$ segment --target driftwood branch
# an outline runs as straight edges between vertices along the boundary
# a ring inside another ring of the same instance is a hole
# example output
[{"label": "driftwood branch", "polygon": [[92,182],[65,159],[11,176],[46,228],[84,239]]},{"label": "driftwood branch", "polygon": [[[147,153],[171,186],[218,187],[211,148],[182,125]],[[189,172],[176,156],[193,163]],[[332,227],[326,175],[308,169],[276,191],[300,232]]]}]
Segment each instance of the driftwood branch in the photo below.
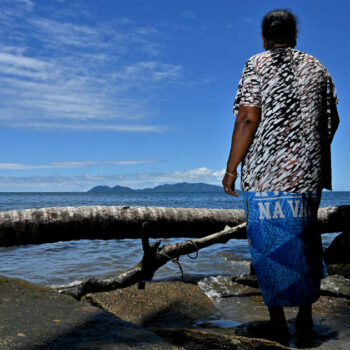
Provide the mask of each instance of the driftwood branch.
[{"label": "driftwood branch", "polygon": [[233,228],[227,227],[222,231],[194,240],[187,241],[171,245],[167,244],[159,248],[160,240],[150,246],[147,234],[148,228],[143,224],[143,232],[142,243],[144,255],[141,261],[132,268],[111,278],[103,279],[89,279],[77,285],[64,288],[58,288],[59,292],[70,295],[79,300],[83,296],[88,293],[95,292],[109,291],[120,288],[124,288],[139,282],[139,288],[144,288],[144,281],[150,281],[157,270],[169,261],[178,258],[179,256],[197,252],[201,249],[217,243],[224,243],[233,238],[243,238],[246,234],[245,230],[246,224],[244,223]]},{"label": "driftwood branch", "polygon": [[[245,220],[244,210],[187,208],[108,206],[84,206],[82,207],[59,207],[35,209],[17,210],[0,212],[0,246],[8,246],[28,244],[35,244],[84,239],[104,239],[141,238],[141,226],[146,220],[149,224],[149,237],[155,238],[166,237],[186,237],[199,238],[223,230],[226,225],[233,227],[242,224]],[[318,214],[321,232],[325,233],[349,230],[350,204],[345,206],[320,208]]]}]

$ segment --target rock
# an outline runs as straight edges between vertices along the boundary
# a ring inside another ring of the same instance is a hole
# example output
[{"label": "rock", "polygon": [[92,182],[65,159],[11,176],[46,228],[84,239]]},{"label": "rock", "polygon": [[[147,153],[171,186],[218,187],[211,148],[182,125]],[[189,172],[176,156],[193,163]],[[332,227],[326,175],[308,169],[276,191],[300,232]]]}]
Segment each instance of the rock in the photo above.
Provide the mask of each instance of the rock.
[{"label": "rock", "polygon": [[331,244],[326,250],[324,254],[324,259],[327,264],[350,264],[350,253],[349,255],[350,247],[350,232],[344,232],[339,235],[335,237]]},{"label": "rock", "polygon": [[92,293],[85,296],[87,300],[116,315],[123,320],[139,325],[146,326],[176,326],[188,324],[197,319],[207,317],[217,311],[213,303],[196,284],[185,283],[181,282],[151,282],[146,284],[145,289],[138,289],[136,284],[130,287],[109,292]]},{"label": "rock", "polygon": [[257,277],[254,275],[242,275],[240,276],[236,276],[232,277],[232,281],[236,282],[236,283],[248,286],[254,288],[259,288]]},{"label": "rock", "polygon": [[321,294],[323,295],[327,295],[335,297],[339,297],[343,298],[350,299],[350,280],[342,276],[338,275],[331,275],[321,281]]},{"label": "rock", "polygon": [[346,278],[350,279],[350,264],[331,264],[327,266],[327,270],[329,275],[340,275]]},{"label": "rock", "polygon": [[251,338],[239,336],[222,334],[197,330],[176,328],[150,328],[163,338],[176,345],[182,346],[186,349],[192,350],[219,349],[230,349],[249,350],[276,349],[276,350],[291,349],[276,342],[264,339]]},{"label": "rock", "polygon": [[47,287],[41,286],[18,279],[0,276],[0,346],[1,350],[24,349],[62,349],[66,350],[83,349],[109,350],[120,349],[177,349],[152,332],[136,325],[124,321],[112,314],[93,306],[86,302],[79,302],[68,296],[60,294]]},{"label": "rock", "polygon": [[336,298],[329,296],[321,296],[316,303],[313,304],[313,312],[316,318],[319,317],[329,317],[342,315],[346,317],[348,321],[344,324],[348,324],[349,320],[350,312],[350,303],[348,299],[342,298]]}]

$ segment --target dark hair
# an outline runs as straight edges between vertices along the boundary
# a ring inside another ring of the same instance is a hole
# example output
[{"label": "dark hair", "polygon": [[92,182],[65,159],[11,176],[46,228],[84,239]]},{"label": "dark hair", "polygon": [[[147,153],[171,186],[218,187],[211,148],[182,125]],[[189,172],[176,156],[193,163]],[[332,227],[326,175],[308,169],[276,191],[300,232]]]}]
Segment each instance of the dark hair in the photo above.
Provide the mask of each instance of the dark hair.
[{"label": "dark hair", "polygon": [[262,33],[266,40],[268,45],[267,49],[273,48],[273,44],[286,44],[291,47],[295,47],[296,43],[297,24],[297,20],[295,15],[289,11],[285,10],[278,9],[268,12],[264,17],[262,21]]}]

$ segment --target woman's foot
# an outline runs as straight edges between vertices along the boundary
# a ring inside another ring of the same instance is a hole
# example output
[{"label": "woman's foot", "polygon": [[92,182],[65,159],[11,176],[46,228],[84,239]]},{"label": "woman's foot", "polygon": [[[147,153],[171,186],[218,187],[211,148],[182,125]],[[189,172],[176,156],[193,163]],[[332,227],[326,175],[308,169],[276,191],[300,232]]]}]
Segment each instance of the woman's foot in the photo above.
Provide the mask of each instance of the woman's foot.
[{"label": "woman's foot", "polygon": [[247,328],[248,332],[252,333],[254,336],[261,337],[271,337],[283,339],[289,338],[290,334],[284,312],[282,307],[268,307],[269,312],[270,316],[270,321],[256,322],[250,323]]},{"label": "woman's foot", "polygon": [[304,333],[308,333],[312,332],[313,328],[313,322],[312,318],[305,318],[297,316],[295,320],[295,323],[297,331]]},{"label": "woman's foot", "polygon": [[272,337],[282,339],[287,339],[290,337],[290,333],[288,328],[287,323],[283,324],[277,323],[270,321],[259,321],[261,322],[256,322],[250,323],[247,327],[247,331],[253,335],[253,336],[260,337]]}]

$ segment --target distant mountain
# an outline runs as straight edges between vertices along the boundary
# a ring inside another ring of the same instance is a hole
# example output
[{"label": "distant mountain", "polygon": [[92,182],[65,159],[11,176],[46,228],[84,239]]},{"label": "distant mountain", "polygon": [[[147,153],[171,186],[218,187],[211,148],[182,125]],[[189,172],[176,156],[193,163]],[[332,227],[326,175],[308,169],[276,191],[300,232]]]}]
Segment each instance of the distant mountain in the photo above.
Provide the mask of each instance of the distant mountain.
[{"label": "distant mountain", "polygon": [[86,192],[95,193],[131,193],[136,191],[128,187],[125,187],[116,185],[116,186],[112,188],[108,186],[97,186],[93,188]]},{"label": "distant mountain", "polygon": [[112,188],[108,186],[97,186],[86,192],[95,193],[148,193],[174,193],[207,192],[222,192],[223,190],[221,186],[212,185],[204,183],[185,183],[170,184],[166,184],[157,186],[153,188],[148,188],[135,190],[128,187],[116,186]]},{"label": "distant mountain", "polygon": [[117,193],[128,193],[135,192],[135,190],[128,187],[125,187],[117,185],[112,188],[111,189],[112,192]]},{"label": "distant mountain", "polygon": [[86,192],[100,193],[101,192],[109,192],[113,189],[108,186],[97,186],[93,188]]}]

